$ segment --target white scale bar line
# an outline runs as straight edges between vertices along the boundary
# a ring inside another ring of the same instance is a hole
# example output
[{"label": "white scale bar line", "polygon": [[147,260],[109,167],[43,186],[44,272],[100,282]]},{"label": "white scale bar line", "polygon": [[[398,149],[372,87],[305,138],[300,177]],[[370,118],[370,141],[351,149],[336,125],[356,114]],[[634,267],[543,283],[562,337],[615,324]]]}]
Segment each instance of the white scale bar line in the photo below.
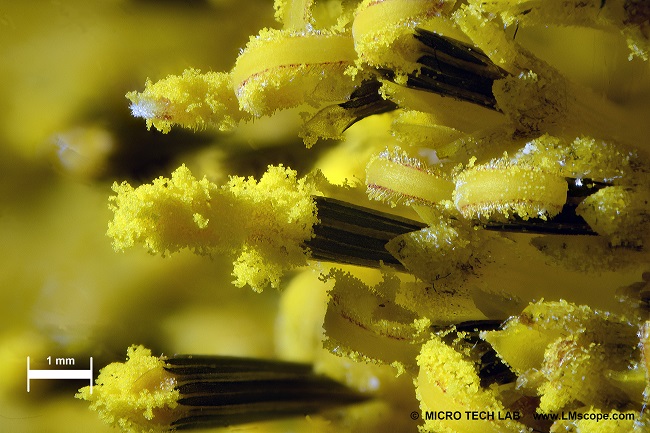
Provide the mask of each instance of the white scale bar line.
[{"label": "white scale bar line", "polygon": [[88,370],[65,370],[29,370],[29,380],[36,379],[92,379],[92,373]]},{"label": "white scale bar line", "polygon": [[30,392],[30,380],[37,379],[87,379],[90,383],[90,392],[92,395],[93,381],[93,358],[90,356],[90,368],[87,370],[72,370],[68,369],[50,370],[34,370],[30,369],[30,358],[27,356],[27,392]]}]

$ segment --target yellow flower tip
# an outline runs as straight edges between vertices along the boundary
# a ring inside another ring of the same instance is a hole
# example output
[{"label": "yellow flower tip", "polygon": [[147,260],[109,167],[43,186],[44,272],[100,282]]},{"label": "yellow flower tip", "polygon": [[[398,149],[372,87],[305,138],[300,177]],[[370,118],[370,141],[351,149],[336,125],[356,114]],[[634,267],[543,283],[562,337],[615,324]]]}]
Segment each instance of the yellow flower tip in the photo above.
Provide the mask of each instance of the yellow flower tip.
[{"label": "yellow flower tip", "polygon": [[171,75],[155,83],[147,80],[144,91],[140,93],[136,92],[130,92],[125,96],[132,102],[130,106],[133,116],[146,119],[148,128],[153,126],[162,132],[167,134],[173,125],[177,125],[196,130],[212,127],[223,131],[232,129],[241,121],[249,118],[246,114],[239,111],[237,100],[232,90],[231,77],[229,73],[213,72],[203,73],[196,69],[187,69],[180,75]]},{"label": "yellow flower tip", "polygon": [[[154,126],[163,133],[168,133],[171,129],[172,123],[167,119],[171,116],[167,113],[169,104],[169,100],[165,98],[155,98],[145,93],[140,93],[133,91],[126,94],[126,98],[131,101],[130,108],[132,116],[145,119],[148,131]],[[147,87],[151,86],[151,81],[147,80]]]},{"label": "yellow flower tip", "polygon": [[[126,94],[126,97],[132,102],[129,107],[133,116],[148,119],[152,119],[162,117],[164,110],[164,105],[162,101],[158,101],[144,97],[143,95],[135,91],[133,91]],[[149,85],[150,81],[146,84]]]},{"label": "yellow flower tip", "polygon": [[79,390],[75,397],[90,402],[90,408],[98,412],[101,419],[112,426],[119,427],[126,433],[159,432],[168,431],[170,423],[179,416],[175,413],[180,395],[175,378],[164,369],[165,358],[152,356],[151,351],[141,346],[132,345],[127,351],[127,361],[123,363],[112,363],[101,370],[91,394],[89,386]]},{"label": "yellow flower tip", "polygon": [[247,284],[259,292],[267,285],[278,287],[281,276],[286,270],[306,264],[307,251],[303,244],[313,236],[313,226],[317,223],[316,206],[312,196],[318,193],[314,175],[299,179],[296,172],[282,166],[271,166],[258,182],[255,178],[232,177],[227,185],[220,187],[204,178],[198,181],[184,164],[172,173],[171,179],[160,177],[151,184],[134,188],[127,183],[112,185],[117,195],[110,198],[110,207],[114,212],[114,218],[109,224],[107,235],[112,238],[115,250],[123,250],[141,242],[151,253],[162,254],[188,248],[199,254],[226,254],[235,258],[235,285],[242,286]]}]

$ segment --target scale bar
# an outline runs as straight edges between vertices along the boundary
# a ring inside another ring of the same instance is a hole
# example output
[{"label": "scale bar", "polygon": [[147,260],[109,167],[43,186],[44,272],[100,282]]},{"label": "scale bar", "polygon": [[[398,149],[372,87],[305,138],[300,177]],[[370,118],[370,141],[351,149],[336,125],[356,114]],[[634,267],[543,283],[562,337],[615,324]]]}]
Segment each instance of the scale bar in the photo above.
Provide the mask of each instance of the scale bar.
[{"label": "scale bar", "polygon": [[90,383],[90,392],[92,395],[93,383],[93,358],[90,356],[90,368],[87,370],[58,369],[50,370],[36,370],[30,369],[30,358],[28,355],[27,360],[27,392],[30,392],[30,380],[39,379],[87,379]]}]

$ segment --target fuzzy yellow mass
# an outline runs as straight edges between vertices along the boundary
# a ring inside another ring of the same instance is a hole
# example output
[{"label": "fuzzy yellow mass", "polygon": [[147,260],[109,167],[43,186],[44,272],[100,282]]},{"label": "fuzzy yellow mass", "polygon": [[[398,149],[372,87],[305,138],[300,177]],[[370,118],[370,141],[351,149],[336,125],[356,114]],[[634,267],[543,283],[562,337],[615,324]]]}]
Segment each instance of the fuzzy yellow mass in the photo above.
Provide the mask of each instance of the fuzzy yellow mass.
[{"label": "fuzzy yellow mass", "polygon": [[251,117],[244,113],[239,111],[237,100],[231,86],[231,74],[220,72],[201,73],[198,69],[187,69],[180,75],[171,75],[155,83],[147,79],[144,92],[130,91],[126,96],[132,103],[130,107],[134,117],[140,117],[146,119],[147,128],[154,127],[164,133],[169,132],[172,125],[178,125],[196,130],[212,127],[225,131],[234,128],[239,121]]},{"label": "fuzzy yellow mass", "polygon": [[102,369],[96,381],[96,385],[91,393],[90,387],[83,387],[75,397],[92,402],[89,407],[99,413],[100,418],[112,425],[120,427],[123,432],[132,433],[144,432],[149,433],[168,431],[173,409],[177,408],[180,395],[176,388],[176,380],[164,370],[164,359],[152,356],[151,351],[141,346],[134,345],[127,349],[127,361],[123,363],[112,363]]},{"label": "fuzzy yellow mass", "polygon": [[248,284],[259,292],[269,284],[276,288],[285,270],[306,264],[307,251],[302,244],[312,237],[312,227],[317,221],[315,204],[312,195],[317,194],[315,180],[311,177],[298,179],[296,171],[280,166],[270,166],[259,182],[252,178],[231,177],[229,182],[221,187],[204,179],[198,181],[184,164],[173,172],[171,179],[160,177],[151,184],[134,188],[126,182],[112,185],[117,195],[110,198],[110,207],[115,214],[106,233],[113,238],[114,249],[123,250],[141,242],[151,253],[164,254],[187,248],[204,255],[227,254],[236,258],[234,273],[236,286]]}]

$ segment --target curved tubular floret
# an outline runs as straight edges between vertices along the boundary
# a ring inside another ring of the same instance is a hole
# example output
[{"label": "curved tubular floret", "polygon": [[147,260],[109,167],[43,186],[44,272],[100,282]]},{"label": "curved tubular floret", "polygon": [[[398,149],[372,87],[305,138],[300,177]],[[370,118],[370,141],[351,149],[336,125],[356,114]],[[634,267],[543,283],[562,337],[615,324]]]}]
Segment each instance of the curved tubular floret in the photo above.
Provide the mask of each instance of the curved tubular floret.
[{"label": "curved tubular floret", "polygon": [[448,179],[441,171],[428,168],[425,164],[417,159],[408,156],[397,147],[393,152],[387,150],[372,158],[369,162],[366,169],[366,177],[367,193],[371,199],[385,201],[394,206],[398,202],[409,204],[415,203],[433,205],[442,201],[451,199],[454,186],[452,181]]},{"label": "curved tubular floret", "polygon": [[552,217],[560,212],[566,201],[568,184],[564,178],[553,173],[543,171],[531,166],[510,165],[506,162],[499,162],[474,167],[466,170],[457,176],[454,194],[454,201],[457,208],[465,218],[482,220],[493,219],[507,219],[512,216],[516,216],[525,220],[529,218],[544,218]]},{"label": "curved tubular floret", "polygon": [[351,36],[344,33],[326,32],[296,32],[266,29],[256,37],[252,38],[238,59],[232,72],[234,92],[237,96],[241,109],[257,117],[271,114],[278,110],[290,108],[306,103],[316,106],[329,102],[340,102],[347,99],[358,83],[344,74],[345,70],[353,64],[357,57]]}]

